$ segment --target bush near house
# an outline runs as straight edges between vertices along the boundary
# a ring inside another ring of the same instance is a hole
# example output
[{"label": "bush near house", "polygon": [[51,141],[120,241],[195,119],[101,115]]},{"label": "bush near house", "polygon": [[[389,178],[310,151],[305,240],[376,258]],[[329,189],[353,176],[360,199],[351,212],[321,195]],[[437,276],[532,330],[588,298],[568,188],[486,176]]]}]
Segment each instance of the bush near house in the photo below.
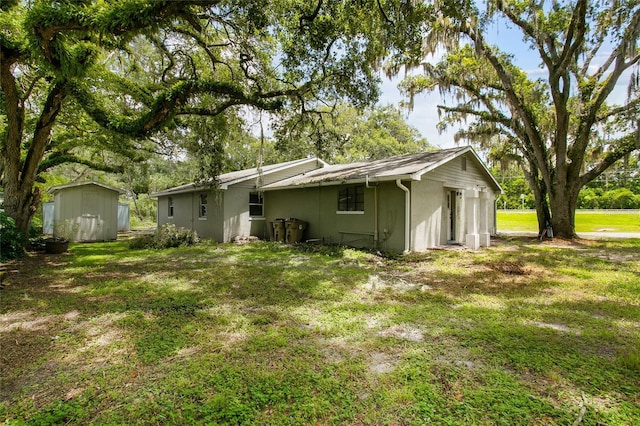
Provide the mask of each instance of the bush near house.
[{"label": "bush near house", "polygon": [[26,238],[20,230],[16,226],[14,219],[6,215],[4,211],[0,211],[0,261],[6,261],[18,258],[23,255],[25,251],[24,248],[26,242]]},{"label": "bush near house", "polygon": [[135,239],[130,242],[129,247],[133,249],[143,249],[148,248],[157,249],[161,249],[195,245],[200,241],[196,232],[187,228],[177,227],[173,224],[165,224],[156,230],[154,234],[142,236]]}]

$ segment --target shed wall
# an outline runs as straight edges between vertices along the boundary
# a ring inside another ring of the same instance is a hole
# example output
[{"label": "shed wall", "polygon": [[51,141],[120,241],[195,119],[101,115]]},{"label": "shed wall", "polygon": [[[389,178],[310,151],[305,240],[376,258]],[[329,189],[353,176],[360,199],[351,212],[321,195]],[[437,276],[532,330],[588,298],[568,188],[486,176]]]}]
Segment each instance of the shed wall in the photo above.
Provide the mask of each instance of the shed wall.
[{"label": "shed wall", "polygon": [[62,189],[54,195],[54,224],[53,235],[57,237],[70,235],[73,241],[98,241],[115,240],[117,236],[118,202],[119,193],[93,184]]}]

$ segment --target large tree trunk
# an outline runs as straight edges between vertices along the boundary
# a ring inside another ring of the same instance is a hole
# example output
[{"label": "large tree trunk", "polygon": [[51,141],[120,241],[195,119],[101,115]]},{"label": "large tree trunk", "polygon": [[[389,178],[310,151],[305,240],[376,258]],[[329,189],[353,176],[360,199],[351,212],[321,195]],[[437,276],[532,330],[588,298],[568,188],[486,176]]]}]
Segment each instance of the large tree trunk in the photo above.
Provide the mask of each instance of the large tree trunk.
[{"label": "large tree trunk", "polygon": [[[34,186],[40,172],[40,166],[50,140],[53,127],[67,93],[64,83],[58,82],[51,85],[48,95],[40,110],[40,114],[35,122],[32,136],[26,144],[25,137],[24,102],[21,98],[10,64],[3,63],[0,67],[0,83],[5,95],[5,107],[7,111],[7,126],[0,150],[2,157],[0,161],[1,183],[4,189],[4,206],[6,214],[14,219],[18,228],[27,236],[31,221],[41,201],[41,191]],[[23,159],[22,152],[22,146],[27,146],[26,153]]]},{"label": "large tree trunk", "polygon": [[26,236],[28,236],[31,222],[36,212],[41,200],[41,191],[37,188],[31,188],[21,189],[15,185],[5,185],[4,202],[4,208],[7,215],[15,220],[17,228]]},{"label": "large tree trunk", "polygon": [[580,187],[554,187],[550,195],[551,219],[552,228],[555,236],[563,238],[572,239],[577,237],[575,230],[575,214]]},{"label": "large tree trunk", "polygon": [[540,178],[539,173],[540,173],[534,161],[529,160],[529,168],[524,167],[524,163],[520,162],[521,169],[523,170],[525,177],[534,195],[537,220],[538,221],[539,233],[541,233],[546,230],[548,224],[551,223],[551,214],[548,199],[548,194],[544,180]]}]

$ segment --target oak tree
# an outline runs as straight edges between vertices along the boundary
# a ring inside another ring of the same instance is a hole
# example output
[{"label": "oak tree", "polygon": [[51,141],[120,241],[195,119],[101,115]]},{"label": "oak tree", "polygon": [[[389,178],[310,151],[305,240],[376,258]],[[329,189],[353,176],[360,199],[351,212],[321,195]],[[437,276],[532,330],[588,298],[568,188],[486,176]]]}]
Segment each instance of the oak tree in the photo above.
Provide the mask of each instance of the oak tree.
[{"label": "oak tree", "polygon": [[[359,1],[319,0],[315,2],[292,0],[108,0],[2,0],[0,6],[0,178],[4,193],[4,209],[26,231],[41,197],[35,183],[50,166],[64,162],[87,162],[74,147],[93,144],[93,139],[81,137],[85,120],[90,120],[106,132],[103,142],[115,151],[138,151],[138,140],[151,140],[164,130],[181,128],[187,116],[215,117],[243,106],[267,111],[315,109],[326,98],[343,98],[358,105],[367,105],[375,101],[378,91],[376,69],[385,55],[408,52],[418,45],[419,29],[431,8],[410,1],[384,0]],[[61,122],[63,116],[74,122],[77,129]]]},{"label": "oak tree", "polygon": [[[467,124],[458,136],[493,149],[496,156],[519,162],[534,193],[540,230],[550,221],[556,235],[568,238],[575,237],[575,211],[580,189],[629,153],[640,148],[640,112],[639,67],[640,3],[636,0],[609,1],[567,0],[548,2],[509,0],[490,0],[478,3],[462,0],[454,7],[443,7],[437,20],[424,37],[424,52],[433,52],[443,45],[449,50],[437,64],[422,63],[424,72],[410,77],[403,84],[410,97],[422,91],[438,90],[452,96],[453,102],[439,106],[444,125]],[[519,32],[523,41],[522,50],[514,57],[488,41],[490,29],[508,26]],[[536,78],[517,66],[518,55],[536,56],[545,77]],[[628,78],[628,91],[625,101],[616,103],[612,95],[617,84]],[[595,149],[602,153],[596,162],[587,162],[588,156]],[[408,62],[411,67],[420,64]]]}]

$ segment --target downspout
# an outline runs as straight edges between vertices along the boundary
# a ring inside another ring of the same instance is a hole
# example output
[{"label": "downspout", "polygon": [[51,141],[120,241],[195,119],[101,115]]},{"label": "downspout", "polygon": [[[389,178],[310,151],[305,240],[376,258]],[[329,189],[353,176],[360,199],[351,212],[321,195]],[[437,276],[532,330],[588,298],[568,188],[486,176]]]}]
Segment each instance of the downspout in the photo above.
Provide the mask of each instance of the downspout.
[{"label": "downspout", "polygon": [[378,201],[377,186],[369,186],[369,177],[367,174],[365,177],[366,188],[373,189],[374,191],[374,233],[373,237],[374,241],[374,248],[377,248],[379,238],[378,231]]},{"label": "downspout", "polygon": [[409,252],[410,248],[410,231],[411,227],[410,222],[410,190],[405,186],[401,183],[401,179],[396,179],[396,186],[405,192],[405,242],[404,247],[405,245],[404,253]]}]

